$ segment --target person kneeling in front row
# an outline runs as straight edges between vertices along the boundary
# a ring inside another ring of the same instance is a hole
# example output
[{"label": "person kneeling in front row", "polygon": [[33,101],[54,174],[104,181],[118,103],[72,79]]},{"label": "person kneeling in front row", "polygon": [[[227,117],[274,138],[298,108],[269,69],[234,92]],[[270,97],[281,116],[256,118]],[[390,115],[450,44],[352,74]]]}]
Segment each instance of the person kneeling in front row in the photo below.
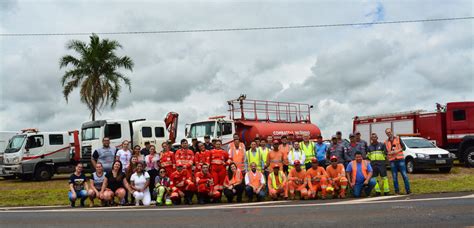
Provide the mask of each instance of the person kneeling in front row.
[{"label": "person kneeling in front row", "polygon": [[88,186],[86,182],[87,179],[85,175],[82,173],[83,169],[83,165],[80,163],[78,163],[75,168],[75,172],[70,176],[69,183],[69,188],[70,190],[68,196],[69,194],[69,199],[71,203],[71,207],[75,207],[75,203],[76,199],[80,198],[80,206],[84,208],[84,203],[87,198]]},{"label": "person kneeling in front row", "polygon": [[273,166],[273,170],[274,171],[269,174],[267,183],[268,183],[269,194],[272,199],[274,200],[278,200],[279,196],[283,196],[284,200],[288,199],[288,185],[287,178],[282,170],[281,172],[280,169],[280,165],[278,164],[274,164]]},{"label": "person kneeling in front row", "polygon": [[375,187],[376,183],[374,179],[372,179],[372,175],[373,171],[371,165],[367,160],[363,160],[362,153],[356,151],[355,156],[355,160],[351,162],[347,165],[346,171],[347,175],[350,185],[353,190],[354,197],[360,197],[363,189],[365,192],[366,196],[370,196],[371,191]]},{"label": "person kneeling in front row", "polygon": [[139,206],[140,201],[142,202],[144,206],[149,206],[151,202],[151,195],[149,189],[150,177],[148,173],[149,172],[144,171],[144,164],[142,163],[138,163],[136,168],[136,172],[131,176],[130,183],[131,181],[130,187],[132,191],[132,195],[134,196],[136,206]]},{"label": "person kneeling in front row", "polygon": [[157,204],[161,206],[164,202],[167,206],[172,204],[170,197],[169,199],[170,193],[170,180],[168,176],[167,178],[167,172],[165,168],[160,168],[159,173],[159,174],[155,179],[155,187],[154,191],[157,196],[156,200]]},{"label": "person kneeling in front row", "polygon": [[214,202],[218,201],[221,197],[221,193],[216,189],[215,188],[215,183],[212,175],[210,174],[209,170],[209,166],[207,163],[203,163],[201,167],[201,171],[196,173],[196,180],[198,195],[198,200],[199,204],[210,203],[212,199],[213,203]]},{"label": "person kneeling in front row", "polygon": [[265,198],[266,194],[264,189],[265,185],[265,179],[263,174],[257,170],[257,166],[255,162],[250,163],[251,171],[246,173],[245,178],[245,183],[246,187],[245,189],[247,197],[249,202],[253,202],[253,196],[256,195],[257,199],[257,201],[261,201]]}]

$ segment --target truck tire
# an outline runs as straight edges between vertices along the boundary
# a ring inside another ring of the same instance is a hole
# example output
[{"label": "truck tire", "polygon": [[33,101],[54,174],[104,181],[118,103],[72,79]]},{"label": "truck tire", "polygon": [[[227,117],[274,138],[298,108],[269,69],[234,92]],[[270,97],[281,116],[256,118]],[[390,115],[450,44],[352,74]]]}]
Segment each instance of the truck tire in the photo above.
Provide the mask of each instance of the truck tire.
[{"label": "truck tire", "polygon": [[415,173],[416,169],[415,168],[415,164],[413,159],[411,158],[407,158],[406,161],[406,168],[408,173]]},{"label": "truck tire", "polygon": [[474,167],[474,146],[470,146],[464,151],[463,156],[464,154],[463,159],[467,167]]},{"label": "truck tire", "polygon": [[34,174],[35,180],[40,181],[46,181],[51,179],[53,175],[52,169],[49,167],[45,165],[41,165],[37,167]]},{"label": "truck tire", "polygon": [[443,168],[439,168],[439,171],[442,173],[449,173],[451,171],[451,167],[445,167]]}]

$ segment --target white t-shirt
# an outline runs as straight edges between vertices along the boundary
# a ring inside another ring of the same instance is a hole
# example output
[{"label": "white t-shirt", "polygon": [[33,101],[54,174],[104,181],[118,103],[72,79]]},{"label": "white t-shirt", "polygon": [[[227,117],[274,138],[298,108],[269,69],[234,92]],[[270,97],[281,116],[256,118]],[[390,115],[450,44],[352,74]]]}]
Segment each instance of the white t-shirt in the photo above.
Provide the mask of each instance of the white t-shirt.
[{"label": "white t-shirt", "polygon": [[119,157],[119,159],[122,164],[122,172],[125,172],[130,162],[131,157],[131,153],[130,150],[125,151],[121,149],[116,153],[116,157]]},{"label": "white t-shirt", "polygon": [[151,179],[150,178],[149,174],[146,172],[144,172],[144,174],[139,175],[136,172],[131,176],[130,181],[134,183],[134,187],[137,189],[141,189],[143,190],[145,186],[147,180]]}]

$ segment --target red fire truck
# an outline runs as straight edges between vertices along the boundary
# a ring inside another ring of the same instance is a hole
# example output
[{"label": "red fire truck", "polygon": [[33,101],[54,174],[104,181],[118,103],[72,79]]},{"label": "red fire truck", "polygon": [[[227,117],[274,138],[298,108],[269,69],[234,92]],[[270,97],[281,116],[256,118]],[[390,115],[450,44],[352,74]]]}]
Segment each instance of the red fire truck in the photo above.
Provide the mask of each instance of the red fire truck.
[{"label": "red fire truck", "polygon": [[353,130],[361,132],[363,139],[369,141],[370,133],[377,133],[380,139],[385,139],[385,128],[391,128],[396,135],[407,135],[420,136],[434,142],[437,146],[447,150],[455,154],[457,158],[468,166],[474,167],[474,101],[467,101],[465,102],[451,102],[444,106],[437,104],[437,109],[433,112],[429,112],[422,110],[367,116],[358,116],[354,117],[353,126]]}]

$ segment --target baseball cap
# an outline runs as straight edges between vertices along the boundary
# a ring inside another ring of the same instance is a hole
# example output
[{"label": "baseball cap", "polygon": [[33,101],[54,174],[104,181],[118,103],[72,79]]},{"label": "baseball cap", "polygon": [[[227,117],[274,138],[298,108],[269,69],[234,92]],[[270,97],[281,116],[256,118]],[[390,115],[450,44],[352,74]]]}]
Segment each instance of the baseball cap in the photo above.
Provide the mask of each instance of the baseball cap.
[{"label": "baseball cap", "polygon": [[350,132],[349,137],[354,137],[355,136],[352,132],[351,134]]},{"label": "baseball cap", "polygon": [[277,140],[273,140],[274,145],[275,144],[279,143],[279,141]]},{"label": "baseball cap", "polygon": [[357,131],[353,134],[358,135],[362,134],[358,131]]},{"label": "baseball cap", "polygon": [[301,165],[301,162],[299,160],[295,160],[294,163],[295,166],[300,165]]},{"label": "baseball cap", "polygon": [[331,138],[332,139],[336,139],[337,138],[336,135],[332,135]]},{"label": "baseball cap", "polygon": [[318,162],[317,158],[312,158],[311,161],[313,163],[317,163]]},{"label": "baseball cap", "polygon": [[331,161],[336,160],[337,162],[338,158],[334,155],[330,157],[330,159]]},{"label": "baseball cap", "polygon": [[273,168],[280,168],[280,165],[279,164],[275,164],[274,166],[273,164]]},{"label": "baseball cap", "polygon": [[184,167],[183,164],[176,164],[176,167]]}]

